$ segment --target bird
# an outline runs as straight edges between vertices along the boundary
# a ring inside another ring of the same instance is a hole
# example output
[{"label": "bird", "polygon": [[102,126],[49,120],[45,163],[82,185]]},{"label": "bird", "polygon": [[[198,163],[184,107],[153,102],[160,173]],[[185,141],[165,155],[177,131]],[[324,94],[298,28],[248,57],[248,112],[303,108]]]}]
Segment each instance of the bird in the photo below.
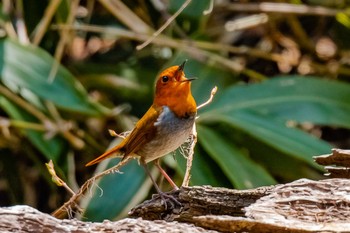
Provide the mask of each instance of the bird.
[{"label": "bird", "polygon": [[191,82],[196,78],[186,78],[184,69],[187,59],[181,65],[169,67],[160,73],[156,81],[154,98],[153,103],[146,113],[136,124],[133,130],[116,146],[107,151],[95,159],[86,164],[87,167],[98,163],[107,158],[116,157],[122,157],[122,161],[131,156],[139,159],[139,161],[152,181],[156,190],[164,202],[167,196],[164,192],[162,192],[149,171],[147,164],[152,161],[167,181],[168,181],[175,191],[179,188],[161,167],[159,162],[160,158],[174,151],[179,147],[190,137],[195,121],[197,113],[197,107],[196,102],[191,92]]}]

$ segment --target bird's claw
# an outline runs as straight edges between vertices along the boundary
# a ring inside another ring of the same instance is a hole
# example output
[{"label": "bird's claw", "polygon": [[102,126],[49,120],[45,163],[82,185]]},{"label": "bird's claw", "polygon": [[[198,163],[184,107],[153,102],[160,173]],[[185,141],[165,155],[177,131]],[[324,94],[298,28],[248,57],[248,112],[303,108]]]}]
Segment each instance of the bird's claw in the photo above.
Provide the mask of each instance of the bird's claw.
[{"label": "bird's claw", "polygon": [[182,206],[181,202],[180,202],[173,196],[169,194],[162,192],[160,193],[158,193],[158,195],[161,199],[162,203],[164,204],[165,210],[168,210],[168,203],[172,204],[171,205],[171,209],[174,209],[176,205],[181,206]]}]

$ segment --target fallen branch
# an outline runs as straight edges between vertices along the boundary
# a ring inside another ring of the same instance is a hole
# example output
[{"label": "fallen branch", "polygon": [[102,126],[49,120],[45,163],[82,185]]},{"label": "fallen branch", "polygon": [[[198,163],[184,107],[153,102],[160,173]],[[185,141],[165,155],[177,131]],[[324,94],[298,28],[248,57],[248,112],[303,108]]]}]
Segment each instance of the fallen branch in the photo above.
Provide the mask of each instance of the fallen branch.
[{"label": "fallen branch", "polygon": [[347,232],[350,228],[350,200],[348,197],[350,194],[350,180],[346,179],[330,179],[319,181],[314,181],[305,179],[301,179],[288,184],[265,187],[249,190],[233,190],[222,188],[214,188],[209,186],[183,187],[178,191],[172,193],[183,206],[172,210],[165,210],[159,199],[154,199],[143,203],[131,210],[129,215],[133,217],[142,217],[143,219],[175,221],[191,223],[209,229],[225,232],[339,232]]},{"label": "fallen branch", "polygon": [[324,155],[316,156],[313,157],[316,162],[317,163],[324,166],[328,173],[324,175],[334,178],[350,178],[350,169],[349,171],[350,163],[350,150],[334,149],[332,149],[332,154],[328,154]]},{"label": "fallen branch", "polygon": [[156,198],[144,202],[130,211],[130,215],[138,219],[128,218],[113,222],[106,220],[101,223],[82,222],[76,219],[60,220],[27,206],[17,206],[6,208],[0,208],[0,232],[7,232],[119,232],[221,232],[262,232],[267,233],[271,232],[292,233],[321,232],[349,232],[350,226],[350,198],[350,179],[331,179],[316,181],[301,179],[291,183],[248,190],[235,190],[224,188],[215,188],[207,186],[183,187],[179,190],[169,193],[181,203],[182,207],[165,210],[161,200]]},{"label": "fallen branch", "polygon": [[[54,232],[67,233],[78,232],[82,233],[121,232],[157,232],[166,233],[171,232],[175,229],[179,232],[187,232],[198,233],[209,232],[202,228],[194,226],[193,224],[189,224],[174,222],[159,221],[155,222],[141,219],[132,219],[128,218],[114,222],[107,220],[103,221],[103,223],[93,223],[80,221],[76,219],[64,220],[60,220],[48,215],[28,206],[15,206],[11,207],[6,207],[0,208],[0,232]],[[212,233],[217,231],[208,231]]]}]

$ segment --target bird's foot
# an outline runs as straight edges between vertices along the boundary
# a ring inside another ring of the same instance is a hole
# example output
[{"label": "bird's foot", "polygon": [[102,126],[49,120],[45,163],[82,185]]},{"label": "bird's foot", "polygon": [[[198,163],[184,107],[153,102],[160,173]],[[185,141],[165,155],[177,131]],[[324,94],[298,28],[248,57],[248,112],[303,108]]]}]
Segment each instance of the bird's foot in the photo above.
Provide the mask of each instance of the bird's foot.
[{"label": "bird's foot", "polygon": [[174,209],[176,206],[180,206],[180,207],[182,206],[181,202],[180,202],[171,194],[166,193],[162,192],[160,192],[157,194],[161,199],[163,205],[164,203],[165,210],[168,210],[168,206],[170,203],[170,209]]}]

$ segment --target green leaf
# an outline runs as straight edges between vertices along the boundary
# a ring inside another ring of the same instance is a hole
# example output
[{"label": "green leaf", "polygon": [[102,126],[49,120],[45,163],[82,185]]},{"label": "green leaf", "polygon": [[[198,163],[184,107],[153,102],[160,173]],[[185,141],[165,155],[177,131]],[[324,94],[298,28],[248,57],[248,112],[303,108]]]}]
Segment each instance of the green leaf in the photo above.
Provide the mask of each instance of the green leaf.
[{"label": "green leaf", "polygon": [[204,109],[205,113],[201,114],[200,120],[211,118],[211,116],[219,114],[230,115],[238,111],[245,110],[255,111],[259,114],[271,117],[275,119],[293,120],[299,122],[310,122],[320,124],[338,126],[350,128],[350,101],[350,85],[337,81],[324,80],[310,77],[305,78],[298,76],[284,76],[286,77],[276,78],[260,83],[261,84],[235,86],[226,90],[222,95],[216,96],[214,101],[208,108]]},{"label": "green leaf", "polygon": [[221,122],[241,131],[279,151],[296,159],[303,161],[317,169],[321,168],[314,163],[312,156],[329,152],[332,148],[329,144],[297,129],[286,127],[286,121],[289,120],[304,122],[321,123],[327,125],[334,125],[348,127],[350,126],[350,103],[346,100],[350,99],[350,85],[344,83],[312,78],[290,77],[269,80],[259,84],[233,87],[216,96],[214,102],[205,109],[203,109],[204,113],[200,114],[199,123]]},{"label": "green leaf", "polygon": [[72,111],[92,115],[100,115],[102,111],[102,107],[96,103],[91,102],[84,88],[67,69],[60,65],[58,67],[57,73],[52,82],[49,81],[50,72],[55,63],[54,58],[45,51],[37,47],[30,45],[24,46],[13,40],[7,39],[0,39],[0,79],[7,87],[16,92],[26,89],[35,94],[44,100],[52,101],[58,107]]},{"label": "green leaf", "polygon": [[246,111],[241,111],[231,115],[218,115],[214,120],[223,122],[235,128],[243,131],[270,146],[297,159],[301,160],[316,168],[320,168],[314,161],[312,157],[319,154],[328,153],[332,148],[329,144],[310,135],[300,130],[286,127],[282,122],[277,121],[273,121],[269,118]]},{"label": "green leaf", "polygon": [[214,131],[207,127],[202,126],[198,126],[197,131],[198,129],[199,141],[203,147],[208,153],[218,164],[222,169],[234,186],[241,189],[251,188],[260,186],[265,185],[270,185],[276,183],[269,173],[261,166],[250,159],[237,148],[236,148],[222,137]]},{"label": "green leaf", "polygon": [[[142,194],[140,197],[140,192],[143,192],[145,197],[149,190],[140,190],[140,187],[144,184],[147,177],[144,170],[135,159],[121,169],[122,174],[118,173],[109,174],[98,180],[92,197],[86,196],[88,204],[83,215],[83,219],[90,221],[102,221],[105,219],[113,220],[123,212],[128,204],[135,198],[140,201],[142,201]],[[118,161],[118,159],[114,159],[109,162],[109,168],[115,165]]]},{"label": "green leaf", "polygon": [[[212,160],[210,156],[205,153],[198,143],[195,148],[195,150],[192,163],[190,185],[209,185],[217,187],[228,187],[232,184],[226,178],[219,166],[216,166],[215,161]],[[181,156],[177,151],[176,160],[178,164],[175,167],[176,169],[183,177],[185,173],[187,161],[182,154]]]},{"label": "green leaf", "polygon": [[[204,11],[209,8],[210,0],[203,0],[199,1],[195,1],[197,2],[192,1],[181,13],[180,15],[181,19],[183,17],[191,18],[193,20],[199,20],[203,18],[203,11]],[[170,1],[169,10],[170,12],[174,12],[178,10],[184,3],[187,0],[179,0],[175,1]]]},{"label": "green leaf", "polygon": [[[46,156],[47,160],[51,160],[52,159],[56,164],[59,159],[60,154],[61,155],[64,148],[64,143],[63,139],[57,136],[53,138],[49,139],[45,139],[43,132],[32,130],[23,130],[22,132],[26,135],[33,145],[42,153]],[[26,112],[19,108],[3,97],[0,97],[0,108],[6,111],[9,116],[14,119],[19,120],[30,122],[37,122],[36,118],[35,118]]]}]

